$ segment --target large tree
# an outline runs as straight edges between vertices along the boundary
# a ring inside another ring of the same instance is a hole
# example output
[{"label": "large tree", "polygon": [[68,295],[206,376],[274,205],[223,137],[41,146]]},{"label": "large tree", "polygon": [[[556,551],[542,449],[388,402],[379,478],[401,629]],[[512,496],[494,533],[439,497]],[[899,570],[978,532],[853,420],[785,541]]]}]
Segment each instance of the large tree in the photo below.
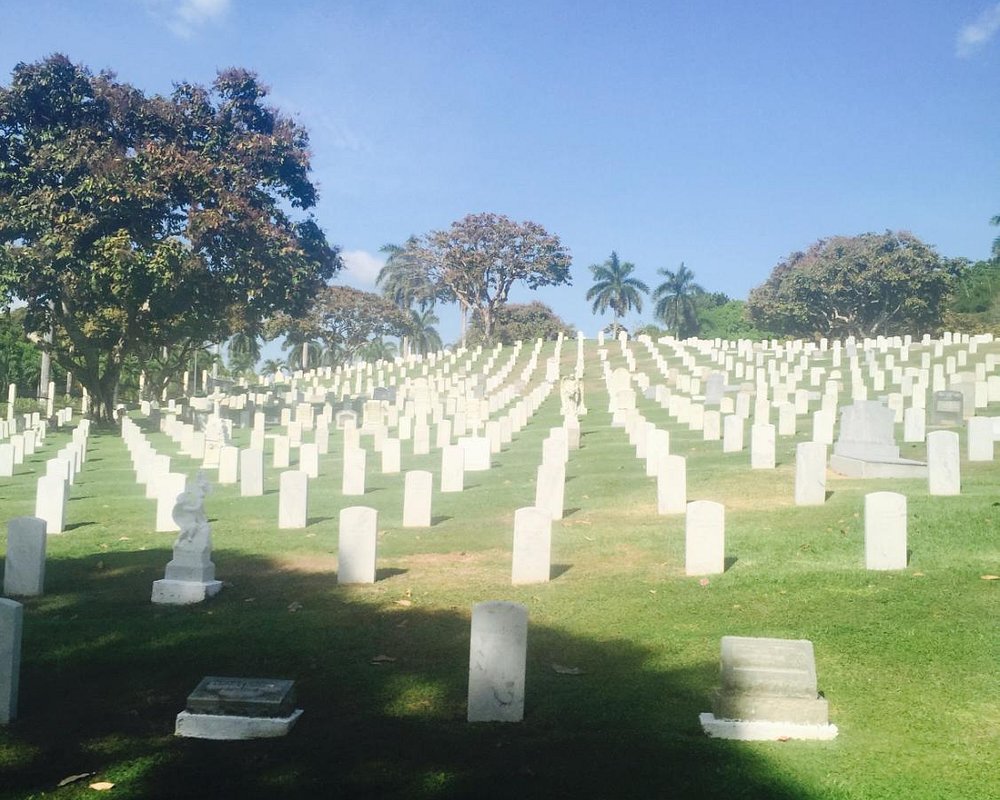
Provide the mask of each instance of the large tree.
[{"label": "large tree", "polygon": [[305,312],[296,316],[281,314],[272,319],[269,325],[269,334],[274,336],[283,334],[288,340],[321,343],[326,349],[344,359],[351,359],[358,355],[367,343],[385,336],[400,336],[409,332],[411,323],[410,315],[381,295],[344,286],[325,286],[317,292]]},{"label": "large tree", "polygon": [[795,252],[776,266],[765,283],[751,291],[746,305],[750,318],[757,327],[787,336],[840,338],[927,332],[937,329],[960,266],[958,262],[943,259],[933,248],[907,232],[887,231],[883,234],[867,233],[852,237],[838,236],[820,240],[804,252]]},{"label": "large tree", "polygon": [[[575,336],[575,329],[564,321],[548,306],[538,301],[525,304],[510,303],[499,309],[495,315],[492,342],[508,345],[520,340],[527,342],[537,339],[555,340],[560,332],[570,336]],[[470,342],[475,343],[486,342],[479,316],[474,314],[470,328]]]},{"label": "large tree", "polygon": [[51,356],[75,375],[94,397],[96,417],[108,420],[123,363],[131,356],[154,353],[179,341],[220,341],[278,312],[296,313],[341,266],[337,253],[306,210],[314,206],[318,194],[309,179],[308,137],[302,128],[264,103],[266,90],[252,73],[237,68],[220,72],[211,89],[181,82],[169,97],[148,96],[105,71],[96,75],[58,54],[35,64],[17,64],[9,87],[0,87],[0,302],[15,296],[26,302],[28,328],[40,334],[52,331]]},{"label": "large tree", "polygon": [[513,284],[522,282],[532,289],[547,285],[569,284],[571,259],[557,236],[550,234],[539,224],[529,221],[518,223],[502,215],[483,213],[468,216],[453,223],[448,230],[430,232],[424,239],[422,255],[432,282],[452,292],[465,313],[471,311],[480,319],[485,340],[492,341],[495,314],[506,303]]},{"label": "large tree", "polygon": [[656,317],[664,322],[668,329],[681,339],[687,338],[698,333],[697,296],[703,293],[702,287],[694,282],[694,273],[681,262],[677,272],[662,268],[656,272],[665,277],[664,281],[655,288],[653,296],[656,303],[654,311]]},{"label": "large tree", "polygon": [[648,293],[648,286],[642,281],[632,275],[636,266],[630,262],[621,262],[616,252],[612,251],[610,257],[603,263],[589,266],[595,281],[586,294],[586,299],[593,302],[592,308],[593,314],[604,313],[610,308],[614,316],[613,332],[616,336],[621,326],[620,321],[630,309],[642,312],[642,295]]}]

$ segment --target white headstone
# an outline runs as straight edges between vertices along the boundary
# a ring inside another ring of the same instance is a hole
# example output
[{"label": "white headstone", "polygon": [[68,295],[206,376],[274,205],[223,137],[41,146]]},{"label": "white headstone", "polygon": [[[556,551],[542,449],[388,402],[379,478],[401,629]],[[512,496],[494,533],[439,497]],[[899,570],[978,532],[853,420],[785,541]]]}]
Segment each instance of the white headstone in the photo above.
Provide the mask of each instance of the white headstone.
[{"label": "white headstone", "polygon": [[225,485],[234,484],[238,482],[240,453],[239,448],[227,445],[220,448],[218,459],[219,463],[218,482],[221,485]]},{"label": "white headstone", "polygon": [[473,609],[471,627],[467,718],[469,722],[516,722],[523,720],[524,706],[528,612],[524,606],[506,601],[490,601],[477,604]]},{"label": "white headstone", "polygon": [[442,493],[461,492],[464,488],[464,463],[465,453],[464,448],[458,445],[448,445],[441,449],[441,466],[440,489]]},{"label": "white headstone", "polygon": [[44,584],[46,549],[46,521],[36,517],[24,516],[12,518],[8,524],[7,546],[4,571],[3,594],[10,596],[40,596],[44,590]]},{"label": "white headstone", "polygon": [[561,520],[564,512],[565,480],[565,463],[559,462],[544,462],[537,468],[536,479],[535,507],[547,511],[553,520]]},{"label": "white headstone", "polygon": [[870,570],[894,570],[905,569],[907,565],[907,502],[906,495],[885,491],[865,494],[865,558],[866,568]]},{"label": "white headstone", "polygon": [[725,509],[721,503],[709,501],[694,501],[687,505],[685,532],[685,571],[687,575],[723,574],[725,567]]},{"label": "white headstone", "polygon": [[960,469],[960,447],[958,434],[952,431],[941,430],[932,432],[927,437],[927,456],[929,491],[930,495],[959,495],[961,490]]},{"label": "white headstone", "polygon": [[432,520],[431,512],[432,504],[433,475],[430,471],[415,470],[406,472],[404,481],[403,516],[402,527],[430,527]]},{"label": "white headstone", "polygon": [[795,504],[800,506],[821,505],[825,503],[826,493],[827,445],[817,442],[801,442],[796,445]]},{"label": "white headstone", "polygon": [[338,571],[338,584],[350,584],[355,583],[370,584],[375,582],[376,573],[377,525],[377,511],[373,508],[361,506],[353,506],[342,509],[339,516]]},{"label": "white headstone", "polygon": [[776,464],[775,457],[775,426],[770,424],[754,424],[751,428],[751,469],[774,469]]},{"label": "white headstone", "polygon": [[240,451],[240,496],[263,496],[263,451],[252,448]]},{"label": "white headstone", "polygon": [[58,476],[46,476],[38,477],[37,484],[35,510],[34,516],[44,520],[49,534],[58,534],[63,532],[65,523],[67,486],[65,480]]},{"label": "white headstone", "polygon": [[299,449],[299,461],[298,466],[300,471],[305,472],[310,479],[318,478],[319,474],[319,451],[316,443],[302,443]]},{"label": "white headstone", "polygon": [[366,463],[366,451],[359,447],[345,448],[344,454],[342,484],[342,494],[349,496],[363,495],[365,491]]},{"label": "white headstone", "polygon": [[278,529],[292,529],[305,528],[307,524],[308,492],[308,474],[301,470],[291,470],[280,473],[279,481],[279,506]]},{"label": "white headstone", "polygon": [[551,539],[551,516],[548,510],[534,507],[526,507],[515,510],[512,567],[512,581],[513,585],[548,582],[550,578]]},{"label": "white headstone", "polygon": [[180,530],[173,517],[173,511],[179,497],[185,490],[187,479],[186,475],[179,473],[167,473],[160,476],[156,491],[157,506],[156,515],[156,532],[172,532]]},{"label": "white headstone", "polygon": [[665,454],[660,457],[660,463],[657,476],[657,500],[658,514],[662,515],[686,513],[687,507],[686,476],[686,461],[684,457],[676,455]]},{"label": "white headstone", "polygon": [[994,461],[994,447],[993,422],[991,418],[974,416],[967,419],[967,445],[968,461],[973,462]]}]

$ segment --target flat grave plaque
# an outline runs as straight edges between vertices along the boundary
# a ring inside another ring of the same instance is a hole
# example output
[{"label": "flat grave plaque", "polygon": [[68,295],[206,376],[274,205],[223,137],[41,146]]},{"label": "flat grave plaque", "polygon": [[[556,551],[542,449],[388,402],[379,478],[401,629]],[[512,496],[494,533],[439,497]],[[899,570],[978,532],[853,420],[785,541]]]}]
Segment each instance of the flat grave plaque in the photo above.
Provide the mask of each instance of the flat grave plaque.
[{"label": "flat grave plaque", "polygon": [[187,698],[186,712],[194,714],[223,715],[272,718],[287,717],[294,711],[295,697],[294,681],[285,679],[241,678],[209,676],[203,679]]}]

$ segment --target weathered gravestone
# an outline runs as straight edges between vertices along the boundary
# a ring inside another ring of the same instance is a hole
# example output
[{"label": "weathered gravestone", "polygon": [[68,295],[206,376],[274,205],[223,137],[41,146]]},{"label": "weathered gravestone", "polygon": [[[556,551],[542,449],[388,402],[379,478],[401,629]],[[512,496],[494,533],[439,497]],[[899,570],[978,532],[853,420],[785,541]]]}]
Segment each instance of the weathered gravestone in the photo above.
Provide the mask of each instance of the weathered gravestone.
[{"label": "weathered gravestone", "polygon": [[928,466],[923,462],[900,458],[899,449],[894,440],[895,413],[878,401],[860,401],[842,409],[840,433],[830,460],[830,467],[837,473],[851,477],[870,478],[926,478]]},{"label": "weathered gravestone", "polygon": [[959,437],[956,432],[940,430],[929,433],[927,439],[928,477],[929,495],[959,495],[961,490],[961,479]]},{"label": "weathered gravestone", "polygon": [[836,726],[829,724],[827,700],[818,694],[813,646],[811,641],[727,636],[721,641],[720,684],[713,697],[713,712],[700,714],[701,727],[709,736],[739,740],[832,739],[838,734]]},{"label": "weathered gravestone", "polygon": [[477,604],[473,609],[471,626],[467,718],[469,722],[491,721],[516,722],[523,720],[524,707],[528,611],[523,605],[504,601],[490,601]]},{"label": "weathered gravestone", "polygon": [[695,501],[687,504],[685,527],[685,574],[690,575],[723,574],[725,567],[725,509],[721,503],[710,501]]},{"label": "weathered gravestone", "polygon": [[865,520],[865,565],[868,570],[896,570],[905,569],[907,565],[907,501],[905,495],[892,492],[874,492],[866,495],[864,508]]},{"label": "weathered gravestone", "polygon": [[964,396],[961,391],[943,390],[933,392],[929,424],[937,427],[960,426],[964,421]]},{"label": "weathered gravestone", "polygon": [[23,615],[23,605],[12,600],[0,598],[0,724],[8,724],[17,717]]},{"label": "weathered gravestone", "polygon": [[295,687],[293,681],[284,679],[239,678],[210,676],[203,679],[188,697],[185,710],[177,715],[174,735],[185,737],[221,740],[241,740],[285,736],[303,712],[295,707]]}]

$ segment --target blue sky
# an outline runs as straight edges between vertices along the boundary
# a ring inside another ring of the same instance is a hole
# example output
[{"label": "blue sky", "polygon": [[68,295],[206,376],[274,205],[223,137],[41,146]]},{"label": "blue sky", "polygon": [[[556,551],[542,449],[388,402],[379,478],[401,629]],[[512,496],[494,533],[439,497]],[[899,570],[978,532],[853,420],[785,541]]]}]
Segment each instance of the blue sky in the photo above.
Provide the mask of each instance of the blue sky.
[{"label": "blue sky", "polygon": [[[642,2],[425,0],[291,0],[281,3],[258,0],[6,0],[0,55],[0,82],[8,83],[13,65],[60,51],[95,70],[107,68],[148,93],[168,92],[177,80],[209,84],[221,67],[242,66],[255,70],[272,90],[271,101],[309,129],[320,199],[316,216],[349,265],[340,281],[371,289],[383,244],[441,227],[470,213],[489,211],[540,223],[563,240],[574,258],[572,287],[517,293],[514,301],[538,298],[590,334],[599,328],[584,297],[591,280],[588,265],[604,261],[614,249],[652,286],[658,269],[687,264],[703,287],[741,299],[785,256],[827,235],[908,229],[947,256],[985,258],[998,231],[988,220],[1000,211],[1000,6],[996,0],[759,0],[753,4],[719,0]],[[445,340],[457,338],[457,314],[440,309]],[[650,306],[627,322],[652,321]]]}]

